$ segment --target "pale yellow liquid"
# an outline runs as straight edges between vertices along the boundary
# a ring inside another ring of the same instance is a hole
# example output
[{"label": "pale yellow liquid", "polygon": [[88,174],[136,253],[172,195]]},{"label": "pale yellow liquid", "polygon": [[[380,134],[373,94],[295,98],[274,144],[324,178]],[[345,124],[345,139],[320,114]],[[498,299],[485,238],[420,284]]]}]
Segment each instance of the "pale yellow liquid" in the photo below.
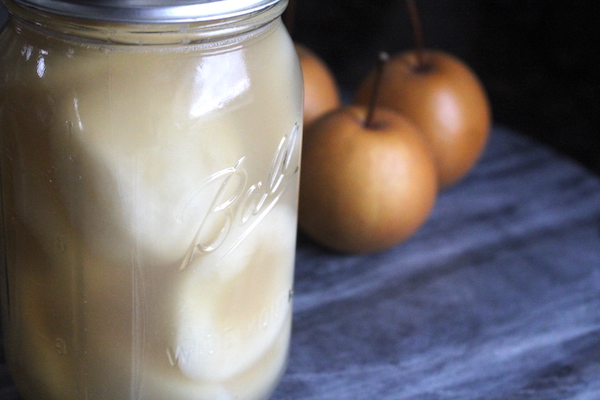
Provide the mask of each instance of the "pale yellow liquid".
[{"label": "pale yellow liquid", "polygon": [[5,331],[7,354],[12,374],[25,400],[118,399],[142,400],[267,399],[285,366],[290,333],[301,120],[301,81],[294,49],[279,21],[245,37],[216,45],[159,48],[86,46],[48,37],[23,29],[21,35],[6,31],[0,43],[1,52],[12,62],[2,67],[0,118],[2,133],[2,171],[7,270],[6,274]]}]

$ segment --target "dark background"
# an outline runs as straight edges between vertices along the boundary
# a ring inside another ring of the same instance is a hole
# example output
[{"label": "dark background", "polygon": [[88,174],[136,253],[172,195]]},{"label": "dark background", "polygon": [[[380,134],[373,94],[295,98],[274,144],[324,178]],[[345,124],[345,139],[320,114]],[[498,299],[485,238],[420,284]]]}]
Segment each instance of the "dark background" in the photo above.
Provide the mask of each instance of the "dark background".
[{"label": "dark background", "polygon": [[[478,74],[490,97],[495,123],[512,128],[546,143],[600,175],[600,39],[600,3],[596,0],[580,0],[575,2],[527,0],[421,0],[417,2],[421,14],[426,46],[450,52],[461,58]],[[359,80],[371,69],[378,53],[383,50],[392,53],[412,47],[412,35],[404,0],[297,0],[292,34],[296,40],[309,46],[326,61],[334,72],[346,99],[350,97]],[[4,17],[4,10],[0,9],[0,18]]]},{"label": "dark background", "polygon": [[[495,123],[507,126],[548,144],[600,174],[600,28],[600,2],[583,0],[574,2],[527,0],[421,0],[416,2],[420,11],[426,46],[450,52],[460,57],[479,75],[490,97]],[[372,68],[378,53],[382,50],[392,53],[413,47],[413,37],[404,0],[297,0],[292,32],[295,39],[309,46],[329,64],[348,99],[361,78]]]}]

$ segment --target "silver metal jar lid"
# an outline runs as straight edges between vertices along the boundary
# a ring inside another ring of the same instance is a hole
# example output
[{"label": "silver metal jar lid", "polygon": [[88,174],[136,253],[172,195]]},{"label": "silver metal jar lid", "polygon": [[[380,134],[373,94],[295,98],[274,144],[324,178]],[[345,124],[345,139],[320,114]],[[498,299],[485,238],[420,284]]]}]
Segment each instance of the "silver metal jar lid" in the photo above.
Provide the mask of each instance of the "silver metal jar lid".
[{"label": "silver metal jar lid", "polygon": [[207,21],[233,17],[253,13],[270,7],[283,0],[12,0],[17,4],[49,13],[65,16],[104,21],[130,23],[181,23]]}]

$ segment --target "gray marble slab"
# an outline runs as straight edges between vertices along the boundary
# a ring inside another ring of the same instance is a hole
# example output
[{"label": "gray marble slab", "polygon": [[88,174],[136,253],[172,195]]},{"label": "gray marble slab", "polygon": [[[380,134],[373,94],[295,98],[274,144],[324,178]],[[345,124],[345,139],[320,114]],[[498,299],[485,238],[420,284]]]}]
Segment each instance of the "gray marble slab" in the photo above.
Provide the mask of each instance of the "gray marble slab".
[{"label": "gray marble slab", "polygon": [[439,400],[522,399],[600,400],[600,181],[580,166],[550,150],[507,129],[496,126],[483,159],[466,179],[440,196],[429,220],[410,240],[390,250],[375,254],[347,256],[327,252],[302,237],[298,245],[294,330],[289,368],[273,399]]}]

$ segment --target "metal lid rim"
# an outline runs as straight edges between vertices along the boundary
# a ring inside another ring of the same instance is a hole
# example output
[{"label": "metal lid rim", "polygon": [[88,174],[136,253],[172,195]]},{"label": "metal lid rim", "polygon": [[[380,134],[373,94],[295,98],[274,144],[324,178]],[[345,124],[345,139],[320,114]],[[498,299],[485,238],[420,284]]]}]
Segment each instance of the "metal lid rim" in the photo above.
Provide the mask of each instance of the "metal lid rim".
[{"label": "metal lid rim", "polygon": [[127,1],[107,0],[94,2],[82,0],[11,0],[16,4],[28,8],[57,15],[102,21],[125,23],[185,23],[209,21],[240,16],[253,13],[270,7],[283,0],[205,0],[187,1],[183,0],[173,1]]}]

